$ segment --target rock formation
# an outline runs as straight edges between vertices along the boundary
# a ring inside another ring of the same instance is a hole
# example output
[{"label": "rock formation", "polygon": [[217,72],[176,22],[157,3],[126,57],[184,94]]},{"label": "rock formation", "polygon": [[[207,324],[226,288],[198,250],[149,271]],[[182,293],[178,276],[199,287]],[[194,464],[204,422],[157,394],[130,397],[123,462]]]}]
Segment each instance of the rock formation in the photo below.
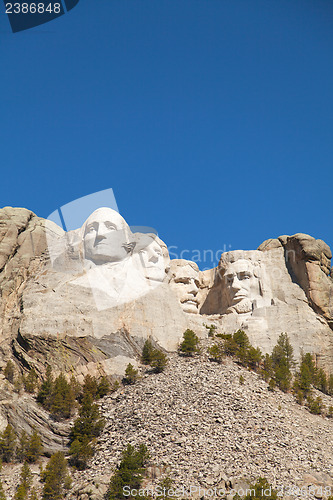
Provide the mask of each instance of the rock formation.
[{"label": "rock formation", "polygon": [[185,328],[193,328],[201,337],[206,335],[204,324],[213,323],[227,334],[240,327],[246,331],[252,343],[269,353],[281,332],[289,333],[297,357],[301,351],[315,353],[319,365],[333,372],[333,334],[331,328],[333,320],[333,282],[330,272],[331,251],[323,241],[301,234],[268,240],[252,251],[235,251],[223,253],[217,269],[201,272],[195,263],[180,259],[170,260],[166,245],[154,234],[133,233],[121,215],[109,208],[97,209],[78,230],[66,233],[53,223],[39,218],[26,209],[0,209],[1,233],[0,253],[1,329],[1,346],[4,362],[13,353],[25,369],[32,366],[42,374],[46,360],[59,370],[74,370],[78,375],[86,373],[88,364],[90,372],[122,375],[127,362],[136,360],[145,340],[150,337],[168,351],[176,350]]}]

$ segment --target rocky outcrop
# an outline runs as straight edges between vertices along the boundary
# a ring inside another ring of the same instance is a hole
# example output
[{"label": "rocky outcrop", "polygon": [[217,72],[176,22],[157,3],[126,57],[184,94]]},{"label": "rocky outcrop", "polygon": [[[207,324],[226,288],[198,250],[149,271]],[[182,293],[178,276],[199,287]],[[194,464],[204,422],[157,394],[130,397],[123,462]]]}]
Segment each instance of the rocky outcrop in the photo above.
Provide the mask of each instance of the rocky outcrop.
[{"label": "rocky outcrop", "polygon": [[[333,488],[333,460],[330,445],[333,428],[332,420],[311,414],[303,407],[296,404],[292,395],[268,391],[267,384],[256,375],[227,360],[221,364],[209,362],[204,354],[201,358],[185,359],[172,354],[170,364],[163,374],[146,376],[132,387],[128,387],[104,399],[100,406],[107,421],[105,429],[99,440],[99,449],[86,474],[75,473],[72,490],[68,498],[84,500],[89,489],[93,500],[101,500],[113,471],[120,460],[121,452],[128,443],[135,444],[145,443],[151,456],[148,469],[149,477],[145,483],[146,487],[156,487],[161,478],[168,476],[174,480],[174,487],[189,489],[191,487],[231,489],[263,476],[281,491],[289,487],[320,485]],[[244,376],[244,384],[240,384],[240,376]],[[331,404],[331,398],[327,397],[326,405]]]},{"label": "rocky outcrop", "polygon": [[292,236],[280,236],[279,238],[267,240],[260,245],[258,250],[265,251],[280,247],[284,248],[286,262],[291,274],[296,282],[300,285],[305,292],[310,304],[314,310],[323,316],[333,328],[333,282],[331,272],[331,264],[332,254],[328,245],[322,240],[314,238],[306,234],[298,233]]},{"label": "rocky outcrop", "polygon": [[36,403],[35,398],[28,394],[20,392],[14,392],[12,387],[2,376],[0,379],[0,432],[2,432],[8,424],[12,425],[15,431],[19,434],[24,431],[30,436],[35,429],[41,438],[44,449],[49,455],[58,451],[65,451],[69,438],[70,426],[69,422],[57,422],[51,418],[49,413]]}]

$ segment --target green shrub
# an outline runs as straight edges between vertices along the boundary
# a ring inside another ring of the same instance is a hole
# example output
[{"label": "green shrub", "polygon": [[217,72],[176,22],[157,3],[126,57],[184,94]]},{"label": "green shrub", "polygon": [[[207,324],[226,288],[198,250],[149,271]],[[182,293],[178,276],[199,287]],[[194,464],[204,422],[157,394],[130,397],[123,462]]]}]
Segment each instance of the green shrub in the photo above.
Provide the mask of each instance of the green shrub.
[{"label": "green shrub", "polygon": [[192,330],[188,329],[184,332],[183,336],[184,340],[182,342],[179,347],[179,353],[186,356],[194,356],[192,355],[198,352],[199,352],[199,339],[195,333]]},{"label": "green shrub", "polygon": [[241,375],[240,374],[239,381],[240,385],[244,385],[245,381],[244,377]]},{"label": "green shrub", "polygon": [[213,324],[209,325],[204,325],[208,331],[208,337],[213,338],[214,338],[214,337],[216,333],[217,327]]}]

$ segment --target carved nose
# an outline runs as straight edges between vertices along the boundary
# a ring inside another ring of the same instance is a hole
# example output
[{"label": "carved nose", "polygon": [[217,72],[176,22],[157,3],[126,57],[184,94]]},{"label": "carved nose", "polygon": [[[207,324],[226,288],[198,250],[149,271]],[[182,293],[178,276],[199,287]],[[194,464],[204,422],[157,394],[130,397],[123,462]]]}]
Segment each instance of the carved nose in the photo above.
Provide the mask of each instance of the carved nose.
[{"label": "carved nose", "polygon": [[153,252],[149,260],[150,261],[154,263],[157,263],[158,261],[159,255],[154,252]]},{"label": "carved nose", "polygon": [[107,228],[102,228],[99,226],[96,234],[96,238],[97,240],[101,240],[106,238],[106,233],[109,232],[105,229]]},{"label": "carved nose", "polygon": [[241,288],[241,284],[237,277],[235,277],[232,282],[231,284],[231,288],[235,290],[240,290]]},{"label": "carved nose", "polygon": [[188,292],[195,296],[196,296],[198,292],[198,288],[194,281],[192,279],[191,282],[189,284],[189,288]]}]

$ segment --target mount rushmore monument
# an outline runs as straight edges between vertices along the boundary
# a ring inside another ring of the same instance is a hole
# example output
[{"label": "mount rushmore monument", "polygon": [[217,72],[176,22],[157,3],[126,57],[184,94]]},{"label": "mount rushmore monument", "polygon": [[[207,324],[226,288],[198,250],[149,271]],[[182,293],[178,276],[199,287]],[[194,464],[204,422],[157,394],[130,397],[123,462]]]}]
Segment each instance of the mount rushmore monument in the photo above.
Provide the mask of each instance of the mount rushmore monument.
[{"label": "mount rushmore monument", "polygon": [[281,332],[288,333],[297,359],[302,351],[314,353],[317,365],[333,373],[333,286],[330,249],[323,241],[304,234],[269,239],[252,251],[235,250],[223,253],[216,268],[200,272],[197,263],[181,259],[170,259],[167,245],[154,234],[134,233],[122,216],[110,208],[99,208],[90,215],[81,228],[66,232],[52,222],[38,217],[27,209],[6,207],[0,210],[0,324],[1,368],[11,358],[18,361],[23,370],[33,367],[41,374],[49,363],[57,370],[72,371],[80,378],[88,373],[97,374],[122,375],[128,362],[136,363],[147,337],[167,351],[175,351],[185,330],[190,327],[201,338],[208,336],[206,325],[215,324],[219,333],[232,333],[240,328],[246,332],[252,344],[270,353]]}]

